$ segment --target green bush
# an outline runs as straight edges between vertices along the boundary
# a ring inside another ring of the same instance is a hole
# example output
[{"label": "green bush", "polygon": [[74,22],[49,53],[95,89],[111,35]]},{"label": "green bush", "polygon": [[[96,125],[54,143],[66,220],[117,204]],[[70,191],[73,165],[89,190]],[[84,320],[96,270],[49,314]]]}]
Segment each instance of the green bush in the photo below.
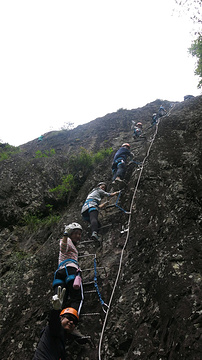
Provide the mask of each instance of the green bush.
[{"label": "green bush", "polygon": [[113,149],[111,148],[107,149],[103,149],[94,154],[93,153],[86,150],[85,148],[81,147],[81,152],[77,155],[72,155],[69,160],[69,165],[72,173],[75,174],[79,171],[81,171],[85,177],[93,167],[95,165],[101,162],[108,156],[112,153]]},{"label": "green bush", "polygon": [[19,152],[21,148],[17,147],[7,144],[0,144],[1,145],[0,148],[0,161],[6,160],[10,158],[13,155]]},{"label": "green bush", "polygon": [[35,158],[41,158],[46,157],[44,158],[50,157],[54,155],[55,155],[55,149],[51,149],[49,152],[49,150],[45,150],[45,152],[40,151],[42,150],[37,150],[35,153]]},{"label": "green bush", "polygon": [[64,176],[62,178],[62,184],[61,184],[54,188],[48,191],[52,193],[55,192],[57,193],[57,197],[60,199],[68,194],[73,189],[75,185],[74,180],[74,178],[72,174],[68,174],[70,175]]},{"label": "green bush", "polygon": [[108,149],[103,149],[98,152],[94,155],[93,156],[93,163],[95,163],[96,164],[101,162],[114,151],[112,150],[114,149],[110,148]]},{"label": "green bush", "polygon": [[40,217],[43,215],[39,214],[37,215],[35,214],[26,214],[23,219],[23,223],[31,230],[36,230],[42,226],[47,225],[52,225],[58,222],[60,218],[60,216],[51,214],[44,218]]}]

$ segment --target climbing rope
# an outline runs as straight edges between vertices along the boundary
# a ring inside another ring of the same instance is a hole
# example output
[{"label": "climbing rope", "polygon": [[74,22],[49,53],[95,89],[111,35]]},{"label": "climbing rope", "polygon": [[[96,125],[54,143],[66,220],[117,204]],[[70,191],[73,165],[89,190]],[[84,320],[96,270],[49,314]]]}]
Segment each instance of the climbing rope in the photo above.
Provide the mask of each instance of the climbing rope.
[{"label": "climbing rope", "polygon": [[[103,325],[100,337],[99,346],[98,350],[99,360],[101,360],[101,349],[104,332],[106,325],[111,306],[111,305],[115,291],[119,278],[121,270],[122,263],[124,252],[125,249],[127,244],[130,232],[130,226],[132,214],[133,205],[140,181],[144,167],[146,161],[149,156],[150,152],[156,136],[158,132],[158,127],[160,122],[160,118],[157,124],[156,123],[156,128],[153,137],[151,141],[145,157],[143,161],[134,191],[133,196],[131,202],[129,213],[128,224],[126,234],[126,239],[122,249],[119,264],[119,266],[116,278],[109,302],[108,307],[103,324]],[[169,115],[171,111],[174,107],[173,106],[170,110],[164,117]]]}]

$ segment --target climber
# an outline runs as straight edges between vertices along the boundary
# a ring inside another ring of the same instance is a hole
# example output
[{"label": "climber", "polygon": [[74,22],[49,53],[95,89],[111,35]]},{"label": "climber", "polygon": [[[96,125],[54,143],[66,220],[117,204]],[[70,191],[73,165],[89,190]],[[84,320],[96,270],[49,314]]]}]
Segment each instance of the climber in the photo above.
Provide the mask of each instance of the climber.
[{"label": "climber", "polygon": [[67,339],[75,339],[74,335],[75,327],[78,322],[79,316],[76,310],[70,307],[66,308],[61,311],[62,306],[65,293],[65,288],[62,289],[59,285],[57,295],[52,300],[53,309],[50,311],[48,325],[42,330],[40,339],[36,350],[34,355],[33,360],[66,360],[65,347],[65,343]]},{"label": "climber", "polygon": [[111,193],[106,192],[106,187],[107,189],[106,183],[102,182],[101,182],[99,183],[98,183],[97,187],[93,188],[91,191],[88,195],[82,207],[81,212],[82,216],[84,220],[90,222],[91,226],[92,235],[91,236],[94,240],[98,240],[98,230],[100,226],[100,224],[98,220],[98,213],[99,209],[102,209],[108,202],[101,204],[100,205],[102,198],[107,197],[111,197],[116,195],[120,192],[118,191]]},{"label": "climber", "polygon": [[[73,308],[77,311],[79,316],[83,301],[83,290],[81,278],[81,271],[78,264],[78,251],[76,248],[76,246],[81,239],[82,229],[81,225],[77,223],[72,223],[64,227],[65,229],[63,237],[60,241],[60,248],[59,253],[58,268],[54,275],[53,285],[54,293],[57,294],[58,286],[66,289],[66,292],[62,306],[62,308],[70,306],[69,307]],[[80,280],[79,288],[75,288],[75,284],[76,280]],[[54,295],[55,298],[58,295]]]},{"label": "climber", "polygon": [[151,125],[152,126],[156,125],[158,121],[158,117],[156,113],[155,112],[152,116]]},{"label": "climber", "polygon": [[158,115],[157,113],[158,118],[163,116],[167,114],[167,112],[162,105],[161,105],[158,111]]},{"label": "climber", "polygon": [[142,133],[142,123],[140,122],[136,123],[133,121],[132,121],[134,125],[134,129],[133,138],[136,139],[140,137],[141,137]]},{"label": "climber", "polygon": [[131,160],[134,156],[132,152],[130,152],[130,146],[128,143],[124,143],[119,149],[116,153],[113,160],[112,168],[113,178],[112,177],[113,183],[112,181],[113,184],[117,182],[122,182],[124,178],[126,170],[126,163],[128,156]]}]

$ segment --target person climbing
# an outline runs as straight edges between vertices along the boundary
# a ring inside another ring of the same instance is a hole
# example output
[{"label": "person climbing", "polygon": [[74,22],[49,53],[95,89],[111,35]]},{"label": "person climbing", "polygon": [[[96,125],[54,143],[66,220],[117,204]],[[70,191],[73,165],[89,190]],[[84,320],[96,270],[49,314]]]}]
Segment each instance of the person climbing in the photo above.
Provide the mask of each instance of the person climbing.
[{"label": "person climbing", "polygon": [[130,144],[126,143],[123,143],[121,147],[115,154],[113,161],[112,168],[113,177],[112,178],[113,181],[112,182],[113,184],[117,182],[122,182],[124,178],[126,171],[126,164],[128,156],[131,160],[134,156],[132,152],[130,152]]},{"label": "person climbing", "polygon": [[134,127],[133,138],[136,139],[140,137],[141,137],[142,133],[142,127],[143,127],[141,122],[136,123],[133,121],[132,121],[134,125]]},{"label": "person climbing", "polygon": [[156,113],[155,113],[152,115],[151,126],[155,126],[156,125],[158,121],[158,117]]},{"label": "person climbing", "polygon": [[162,105],[161,105],[158,111],[158,115],[157,113],[158,118],[163,116],[167,114],[167,112]]},{"label": "person climbing", "polygon": [[40,339],[38,345],[34,354],[33,360],[65,360],[66,358],[65,346],[66,340],[74,338],[73,334],[79,319],[78,313],[75,309],[70,307],[66,308],[61,311],[64,297],[66,291],[64,287],[63,289],[59,286],[57,290],[57,295],[52,300],[52,308],[50,312],[49,317],[48,323],[44,329],[42,330]]},{"label": "person climbing", "polygon": [[99,221],[98,220],[98,215],[99,209],[103,208],[106,204],[106,202],[102,204],[100,204],[102,199],[105,197],[111,197],[116,195],[120,192],[118,191],[111,193],[106,192],[107,186],[105,182],[100,182],[96,187],[91,190],[86,199],[82,207],[81,212],[82,216],[84,220],[90,222],[92,234],[91,237],[96,240],[98,240],[98,232],[100,225]]},{"label": "person climbing", "polygon": [[[82,283],[81,278],[81,271],[78,264],[78,251],[76,246],[81,239],[82,231],[82,226],[75,222],[65,226],[65,228],[63,237],[60,241],[60,246],[58,264],[58,268],[54,275],[53,285],[54,293],[57,294],[58,286],[66,289],[66,291],[63,302],[62,307],[68,307],[74,308],[80,315],[81,308],[84,300]],[[80,277],[80,286],[75,287],[75,281],[79,279],[77,278]],[[58,297],[55,294],[54,297]]]}]

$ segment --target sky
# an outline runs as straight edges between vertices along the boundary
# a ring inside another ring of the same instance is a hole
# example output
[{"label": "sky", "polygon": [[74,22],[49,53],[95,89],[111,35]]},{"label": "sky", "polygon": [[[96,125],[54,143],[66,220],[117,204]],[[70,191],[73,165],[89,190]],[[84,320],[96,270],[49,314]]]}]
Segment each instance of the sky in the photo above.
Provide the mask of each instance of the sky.
[{"label": "sky", "polygon": [[73,0],[1,0],[0,5],[0,47],[1,51],[0,62],[0,142],[4,142],[17,146],[32,140],[49,131],[61,129],[66,123],[73,122],[75,126],[85,123],[122,108],[130,110],[138,108],[158,99],[173,101],[183,101],[184,95],[190,94],[196,96],[201,94],[201,90],[197,89],[198,79],[194,74],[196,59],[187,53],[193,39],[191,33],[193,24],[187,15],[179,16],[179,11],[174,11],[175,0]]}]

